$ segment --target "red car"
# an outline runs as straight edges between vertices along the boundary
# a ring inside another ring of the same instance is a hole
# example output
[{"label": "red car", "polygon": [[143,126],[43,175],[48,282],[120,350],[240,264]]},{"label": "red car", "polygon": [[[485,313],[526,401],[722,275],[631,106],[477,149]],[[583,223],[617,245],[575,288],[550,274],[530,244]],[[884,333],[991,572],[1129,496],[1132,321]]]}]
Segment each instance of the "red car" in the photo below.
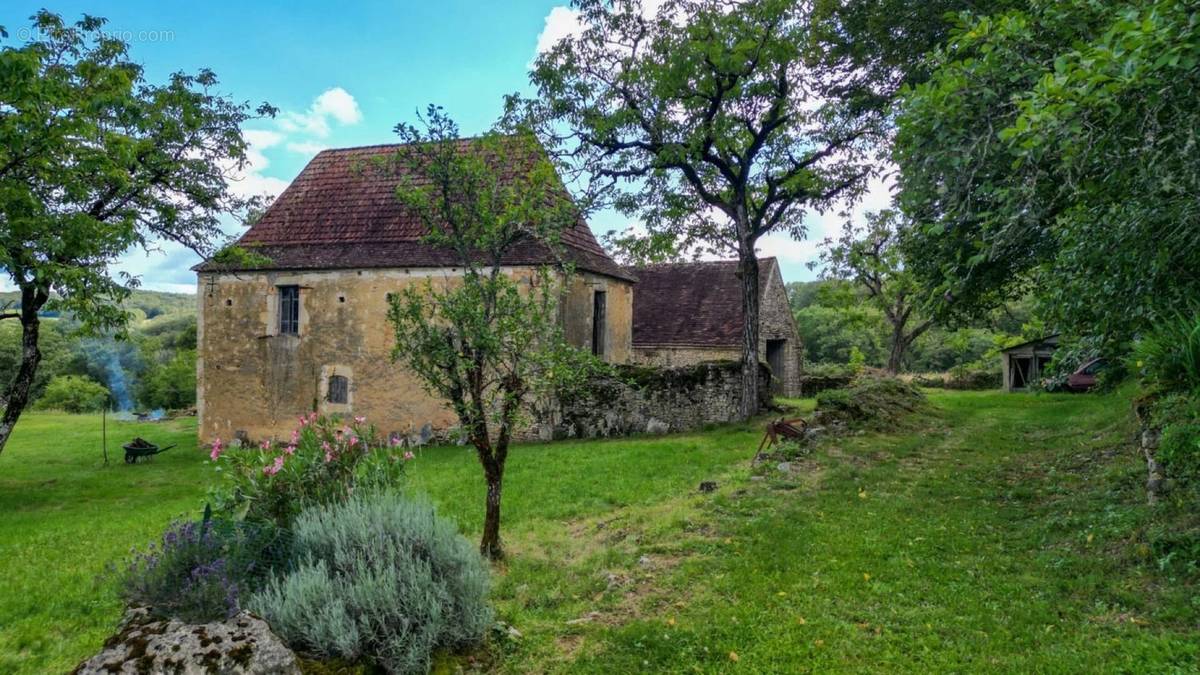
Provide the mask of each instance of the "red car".
[{"label": "red car", "polygon": [[1102,358],[1095,358],[1085,362],[1073,373],[1067,379],[1067,388],[1072,391],[1081,392],[1088,391],[1097,385],[1097,376],[1107,365],[1106,359]]}]

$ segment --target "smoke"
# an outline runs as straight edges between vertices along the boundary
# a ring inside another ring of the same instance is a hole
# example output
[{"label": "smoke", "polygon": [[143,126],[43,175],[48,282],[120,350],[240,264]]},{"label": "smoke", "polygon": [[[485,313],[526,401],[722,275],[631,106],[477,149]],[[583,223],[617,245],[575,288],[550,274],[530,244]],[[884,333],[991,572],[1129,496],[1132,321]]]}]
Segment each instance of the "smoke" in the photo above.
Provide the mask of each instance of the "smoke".
[{"label": "smoke", "polygon": [[81,341],[79,347],[86,356],[89,363],[89,370],[94,370],[106,384],[118,411],[132,410],[133,402],[126,372],[121,360],[121,351],[124,345],[119,345],[110,338],[91,338]]}]

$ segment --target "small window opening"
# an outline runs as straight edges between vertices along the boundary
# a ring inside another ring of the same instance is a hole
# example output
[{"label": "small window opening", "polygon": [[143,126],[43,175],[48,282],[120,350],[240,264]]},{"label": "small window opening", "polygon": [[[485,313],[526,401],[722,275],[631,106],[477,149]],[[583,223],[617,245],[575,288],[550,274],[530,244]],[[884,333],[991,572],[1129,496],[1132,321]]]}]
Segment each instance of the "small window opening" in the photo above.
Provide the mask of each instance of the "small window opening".
[{"label": "small window opening", "polygon": [[343,295],[339,295],[338,298],[338,302],[340,303],[344,303],[345,301],[345,296]]},{"label": "small window opening", "polygon": [[232,306],[232,300],[230,299],[226,299],[225,302],[225,306],[229,307]]},{"label": "small window opening", "polygon": [[327,401],[331,403],[340,404],[344,404],[348,403],[348,377],[340,375],[330,375],[328,383]]},{"label": "small window opening", "polygon": [[298,335],[299,321],[299,286],[279,286],[278,290],[279,296],[279,334]]},{"label": "small window opening", "polygon": [[606,346],[605,342],[606,330],[606,291],[594,291],[593,298],[592,351],[595,356],[605,356]]}]

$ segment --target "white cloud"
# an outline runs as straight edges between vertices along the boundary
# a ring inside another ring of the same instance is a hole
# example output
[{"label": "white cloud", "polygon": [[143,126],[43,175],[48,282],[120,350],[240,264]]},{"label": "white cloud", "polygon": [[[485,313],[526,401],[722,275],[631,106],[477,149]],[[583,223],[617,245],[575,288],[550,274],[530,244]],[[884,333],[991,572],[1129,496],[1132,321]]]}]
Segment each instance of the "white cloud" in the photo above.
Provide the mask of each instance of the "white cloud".
[{"label": "white cloud", "polygon": [[293,112],[284,112],[279,121],[280,129],[292,133],[302,133],[323,138],[328,136],[331,130],[330,121],[335,121],[343,125],[357,124],[363,118],[355,98],[341,87],[333,87],[320,94],[313,102],[307,111],[301,113]]},{"label": "white cloud", "polygon": [[565,6],[557,6],[552,8],[545,18],[545,25],[537,40],[536,54],[541,54],[550,50],[563,38],[579,34],[583,30],[579,11]]},{"label": "white cloud", "polygon": [[286,144],[286,149],[291,152],[304,155],[314,155],[330,147],[321,143],[306,141],[302,142],[290,142]]}]

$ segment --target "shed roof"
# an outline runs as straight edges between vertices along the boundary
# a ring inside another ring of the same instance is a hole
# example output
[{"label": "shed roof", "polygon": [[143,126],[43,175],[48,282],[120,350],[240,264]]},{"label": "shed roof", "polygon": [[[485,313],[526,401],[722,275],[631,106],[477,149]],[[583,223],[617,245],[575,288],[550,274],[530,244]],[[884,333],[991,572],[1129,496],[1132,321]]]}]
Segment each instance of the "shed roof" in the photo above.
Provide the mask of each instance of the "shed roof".
[{"label": "shed roof", "polygon": [[[736,347],[740,345],[743,315],[740,280],[737,261],[698,262],[660,264],[627,268],[639,280],[634,288],[632,341],[634,347]],[[777,267],[776,258],[759,259],[759,290],[764,292]]]},{"label": "shed roof", "polygon": [[1060,334],[1055,333],[1013,345],[1002,350],[1001,353],[1006,353],[1015,350],[1030,346],[1034,346],[1045,345],[1049,347],[1057,347]]},{"label": "shed roof", "polygon": [[[421,241],[428,231],[419,215],[402,204],[394,194],[400,181],[429,185],[428,177],[413,173],[404,162],[390,161],[404,145],[392,144],[326,150],[318,153],[238,242],[271,260],[252,269],[286,269],[303,270],[336,268],[437,267],[454,265],[457,259],[451,250],[435,248]],[[627,279],[629,275],[606,254],[581,216],[574,225],[562,234],[562,258],[583,270]],[[512,177],[541,159],[541,148],[520,143],[513,136],[505,155],[499,163],[503,178]],[[549,247],[530,239],[513,247],[506,265],[543,264],[559,262]],[[208,260],[194,268],[200,271],[220,271],[228,268]],[[472,152],[475,138],[458,141],[459,152]]]}]

